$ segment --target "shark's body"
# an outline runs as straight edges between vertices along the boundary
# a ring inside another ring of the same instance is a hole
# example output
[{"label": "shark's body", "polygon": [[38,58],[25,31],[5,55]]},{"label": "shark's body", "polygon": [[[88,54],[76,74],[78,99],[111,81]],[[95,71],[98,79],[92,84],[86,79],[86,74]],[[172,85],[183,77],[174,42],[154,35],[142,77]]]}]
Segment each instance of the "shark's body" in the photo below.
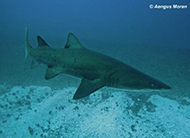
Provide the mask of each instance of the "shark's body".
[{"label": "shark's body", "polygon": [[35,68],[41,63],[45,64],[48,67],[46,71],[45,79],[50,79],[62,73],[63,73],[78,77],[82,79],[81,83],[74,95],[73,99],[79,99],[87,96],[99,89],[105,86],[119,88],[142,89],[170,89],[170,87],[163,83],[137,70],[132,67],[125,64],[117,60],[102,54],[84,48],[74,34],[69,33],[67,41],[65,48],[59,49],[50,48],[48,44],[38,35],[38,48],[35,49],[30,46],[28,39],[28,32],[26,26],[26,47],[25,45],[26,58],[29,54],[33,59],[31,68]]}]

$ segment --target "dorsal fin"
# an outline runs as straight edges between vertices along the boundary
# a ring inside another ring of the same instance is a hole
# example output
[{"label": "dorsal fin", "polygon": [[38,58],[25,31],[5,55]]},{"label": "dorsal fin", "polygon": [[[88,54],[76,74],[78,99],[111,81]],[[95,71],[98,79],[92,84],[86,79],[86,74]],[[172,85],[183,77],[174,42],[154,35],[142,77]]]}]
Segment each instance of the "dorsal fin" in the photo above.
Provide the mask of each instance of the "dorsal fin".
[{"label": "dorsal fin", "polygon": [[68,35],[67,42],[65,46],[65,48],[84,48],[81,44],[77,37],[72,33],[69,33]]},{"label": "dorsal fin", "polygon": [[39,36],[37,36],[38,46],[39,47],[51,47]]}]

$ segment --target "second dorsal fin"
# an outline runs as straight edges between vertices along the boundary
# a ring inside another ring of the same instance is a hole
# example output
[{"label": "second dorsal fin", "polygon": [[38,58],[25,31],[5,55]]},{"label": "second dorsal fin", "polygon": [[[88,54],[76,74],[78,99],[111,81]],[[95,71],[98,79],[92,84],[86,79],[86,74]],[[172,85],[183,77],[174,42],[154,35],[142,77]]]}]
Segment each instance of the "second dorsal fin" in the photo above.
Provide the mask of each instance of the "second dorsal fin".
[{"label": "second dorsal fin", "polygon": [[67,42],[65,46],[65,48],[84,48],[78,39],[73,33],[69,33],[68,35]]},{"label": "second dorsal fin", "polygon": [[38,46],[39,47],[51,47],[39,36],[37,36]]}]

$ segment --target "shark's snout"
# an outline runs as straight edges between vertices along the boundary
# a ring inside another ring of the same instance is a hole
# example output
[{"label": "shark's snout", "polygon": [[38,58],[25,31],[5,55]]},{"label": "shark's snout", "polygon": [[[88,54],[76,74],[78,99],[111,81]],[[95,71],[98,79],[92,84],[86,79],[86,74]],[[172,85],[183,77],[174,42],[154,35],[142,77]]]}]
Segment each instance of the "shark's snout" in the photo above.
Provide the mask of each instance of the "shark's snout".
[{"label": "shark's snout", "polygon": [[150,84],[150,88],[153,89],[171,89],[171,87],[161,82],[156,80],[157,81],[155,81]]},{"label": "shark's snout", "polygon": [[147,75],[145,80],[147,80],[143,82],[147,85],[148,88],[153,89],[171,89],[171,87],[160,81],[153,78],[149,76],[148,77]]},{"label": "shark's snout", "polygon": [[121,86],[123,86],[134,89],[159,89],[157,90],[162,89],[171,89],[171,87],[160,81],[149,76],[145,74],[142,74],[138,73],[137,75],[133,75],[133,79],[132,77],[129,81],[123,81],[128,79],[124,79],[126,78],[124,76],[121,82],[125,82],[121,84],[123,85]]}]

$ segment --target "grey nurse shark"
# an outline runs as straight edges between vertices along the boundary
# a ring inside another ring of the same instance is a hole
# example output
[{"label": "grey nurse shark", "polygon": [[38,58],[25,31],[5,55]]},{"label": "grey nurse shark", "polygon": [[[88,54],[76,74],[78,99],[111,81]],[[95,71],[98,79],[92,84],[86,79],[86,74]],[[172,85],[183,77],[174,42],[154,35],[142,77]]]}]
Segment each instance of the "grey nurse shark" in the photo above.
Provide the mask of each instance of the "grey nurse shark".
[{"label": "grey nurse shark", "polygon": [[33,58],[31,66],[32,69],[36,67],[41,63],[47,65],[47,71],[46,69],[45,79],[51,79],[58,75],[63,73],[71,75],[82,79],[80,84],[74,95],[73,99],[80,99],[87,96],[101,88],[105,86],[110,87],[130,89],[170,89],[170,86],[167,85],[139,71],[128,65],[108,56],[92,51],[84,47],[73,33],[69,33],[65,47],[58,49],[52,48],[39,36],[37,36],[38,44],[38,48],[32,48],[28,40],[28,29],[26,26],[25,30],[26,32],[25,49],[26,59],[29,54]]}]

